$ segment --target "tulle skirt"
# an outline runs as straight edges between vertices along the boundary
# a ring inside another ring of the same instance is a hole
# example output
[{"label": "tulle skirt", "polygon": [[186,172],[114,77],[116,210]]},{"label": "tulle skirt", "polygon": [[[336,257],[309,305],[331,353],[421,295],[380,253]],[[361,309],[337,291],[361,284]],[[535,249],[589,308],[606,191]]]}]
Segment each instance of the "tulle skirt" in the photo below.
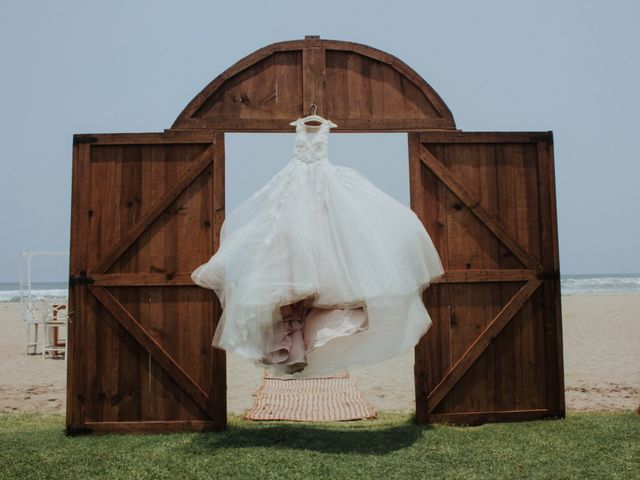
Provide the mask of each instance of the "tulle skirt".
[{"label": "tulle skirt", "polygon": [[378,188],[356,169],[332,164],[326,159],[308,163],[293,159],[266,184],[228,214],[222,226],[220,247],[211,258],[192,273],[192,280],[200,286],[214,290],[221,302],[223,312],[213,338],[213,345],[253,360],[276,374],[286,373],[283,365],[263,363],[265,342],[283,322],[281,307],[303,300],[312,307],[327,309],[337,308],[352,309],[362,307],[366,313],[366,327],[335,336],[307,353],[305,369],[292,375],[299,379],[382,361],[414,347],[432,323],[422,300],[422,291],[444,271],[441,260],[425,228],[412,210]]}]

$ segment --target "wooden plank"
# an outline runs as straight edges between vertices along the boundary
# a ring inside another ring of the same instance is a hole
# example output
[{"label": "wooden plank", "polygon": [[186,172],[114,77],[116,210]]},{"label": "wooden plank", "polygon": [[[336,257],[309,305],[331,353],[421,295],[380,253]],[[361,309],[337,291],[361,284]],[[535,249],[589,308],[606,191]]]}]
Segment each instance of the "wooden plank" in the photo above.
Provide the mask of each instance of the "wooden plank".
[{"label": "wooden plank", "polygon": [[[83,359],[80,351],[82,328],[81,322],[85,320],[84,311],[87,307],[85,302],[86,286],[69,284],[69,314],[68,314],[66,359],[67,363],[66,408],[66,429],[76,429],[83,428],[86,418],[83,399]],[[87,214],[91,188],[88,173],[90,149],[89,144],[77,144],[73,146],[72,171],[71,215],[70,224],[69,271],[71,275],[80,271],[86,263],[87,251],[88,244],[83,233],[88,230],[89,217]]]},{"label": "wooden plank", "polygon": [[559,262],[558,225],[557,216],[557,201],[555,183],[556,185],[555,177],[554,148],[552,132],[549,130],[546,142],[539,142],[537,146],[539,148],[546,148],[548,167],[549,188],[550,202],[550,237],[552,246],[553,270],[559,272],[560,265]]},{"label": "wooden plank", "polygon": [[[96,180],[100,182],[100,186],[94,193],[94,206],[100,197],[102,203],[99,213],[96,217],[96,233],[101,236],[99,248],[96,252],[98,256],[118,238],[121,228],[126,228],[124,224],[127,220],[127,212],[122,212],[118,207],[123,204],[122,197],[131,198],[125,190],[129,184],[122,185],[122,177],[131,173],[127,171],[127,161],[133,152],[115,147],[113,156],[104,166],[114,167],[98,173]],[[93,381],[93,388],[90,394],[95,408],[95,414],[89,420],[96,421],[112,421],[119,420],[107,399],[117,392],[118,357],[120,329],[117,323],[110,318],[100,318],[101,321],[94,317],[95,327],[95,375]],[[96,162],[97,148],[92,147],[92,167],[104,159]],[[109,193],[109,200],[107,204],[102,196],[105,192]]]},{"label": "wooden plank", "polygon": [[199,131],[174,131],[169,130],[162,132],[118,133],[106,133],[74,134],[74,144],[89,144],[93,146],[110,145],[141,145],[164,144],[212,143],[212,139],[211,132]]},{"label": "wooden plank", "polygon": [[211,254],[212,256],[219,247],[220,243],[220,233],[225,217],[225,144],[223,132],[215,132],[215,148],[212,160],[213,164],[213,243],[213,250]]},{"label": "wooden plank", "polygon": [[[204,391],[215,406],[218,413],[222,410],[211,395],[211,381],[213,374],[219,382],[219,371],[212,365],[210,340],[213,336],[211,328],[214,303],[211,297],[212,292],[197,288],[186,287],[162,287],[163,292],[172,292],[170,307],[162,315],[165,337],[161,339],[163,347],[169,352],[173,352],[172,357]],[[215,147],[205,174],[199,176],[183,193],[180,198],[180,205],[186,206],[185,214],[175,216],[172,224],[174,229],[169,239],[168,250],[178,252],[175,256],[175,264],[171,264],[170,270],[191,272],[198,263],[198,257],[205,247],[211,248],[212,240],[212,228],[203,228],[202,218],[211,219],[214,201],[214,181],[213,177],[217,153],[220,148],[214,133]],[[200,419],[201,415],[188,398],[180,401],[181,413],[170,419]],[[169,162],[176,162],[180,158],[176,155],[169,158]],[[205,301],[208,311],[203,312],[200,305]],[[182,392],[178,392],[181,397],[188,397]],[[175,319],[187,320],[178,322]],[[171,337],[168,342],[166,336]]]},{"label": "wooden plank", "polygon": [[469,193],[469,190],[458,179],[451,175],[447,168],[424,146],[420,152],[422,160],[442,181],[487,227],[526,267],[533,270],[542,271],[542,267],[534,257],[529,254],[526,250],[508,231],[502,223],[493,215],[488,212],[481,204],[479,199]]},{"label": "wooden plank", "polygon": [[[227,421],[227,380],[226,376],[227,368],[225,350],[214,348],[211,343],[214,333],[219,323],[223,311],[219,299],[213,294],[213,301],[208,304],[213,312],[208,312],[207,318],[211,319],[211,326],[205,339],[209,354],[210,375],[208,395],[219,408],[220,414],[213,419],[218,429],[226,429]],[[214,220],[209,243],[212,247],[211,256],[216,252],[220,245],[220,234],[225,218],[225,145],[223,132],[215,132],[215,146],[213,161],[213,176],[212,207],[214,214]]]},{"label": "wooden plank", "polygon": [[[526,306],[527,311],[521,320],[524,326],[527,351],[522,357],[521,363],[523,374],[518,376],[522,378],[522,386],[524,390],[520,404],[522,408],[529,408],[548,407],[546,400],[544,354],[545,347],[544,330],[544,300],[543,289],[539,289],[533,296]],[[523,233],[528,237],[527,247],[530,252],[538,258],[542,259],[542,247],[539,227],[540,211],[539,198],[538,157],[536,144],[526,144],[523,150],[521,178],[518,183],[522,184],[523,193],[517,202],[526,205],[527,216],[520,219],[520,212],[518,223],[519,234]]]},{"label": "wooden plank", "polygon": [[[515,178],[513,183],[514,191],[514,201],[511,205],[511,209],[515,212],[516,219],[514,227],[511,231],[515,233],[516,239],[526,248],[529,253],[540,261],[539,244],[536,240],[539,214],[537,202],[537,186],[530,183],[536,180],[536,157],[534,145],[528,144],[512,145],[504,148],[510,148],[509,161],[512,165]],[[539,320],[536,316],[535,305],[532,297],[532,301],[526,302],[511,322],[514,333],[516,366],[515,399],[514,408],[534,408],[546,405],[536,398],[544,386],[536,384],[536,355],[535,348],[536,328],[539,324]]]},{"label": "wooden plank", "polygon": [[[446,293],[448,285],[434,285],[426,290],[424,296],[425,305],[432,320],[432,325],[416,346],[414,353],[414,375],[416,410],[416,419],[418,423],[424,424],[428,422],[427,400],[431,385],[441,374],[443,360],[440,358],[444,347],[440,345],[440,336],[443,329],[443,321],[448,321],[448,317],[444,318],[443,306],[447,303]],[[439,222],[441,182],[423,165],[419,158],[419,134],[409,133],[410,191],[410,196],[412,208],[423,224],[431,237],[446,270],[446,244],[443,239],[444,233],[444,221]]]},{"label": "wooden plank", "polygon": [[[465,354],[470,346],[476,341],[478,332],[480,332],[484,323],[484,318],[480,302],[482,298],[482,285],[476,284],[449,284],[451,338],[450,345],[453,368]],[[462,375],[456,379],[456,389],[453,384],[446,394],[450,404],[446,410],[439,410],[439,412],[484,409],[483,405],[476,405],[478,394],[474,385],[466,382]],[[439,406],[429,401],[429,413],[438,413],[433,410]],[[451,242],[452,251],[460,251],[455,242]],[[475,376],[473,380],[478,381],[480,380]],[[432,395],[430,391],[430,399]]]},{"label": "wooden plank", "polygon": [[431,144],[443,143],[446,144],[471,143],[496,143],[501,145],[512,143],[520,144],[525,143],[536,143],[539,141],[546,141],[549,137],[549,132],[519,131],[515,132],[511,131],[476,131],[472,132],[460,131],[444,131],[435,131],[421,132],[421,142]]},{"label": "wooden plank", "polygon": [[[424,191],[421,180],[420,173],[421,167],[419,158],[420,150],[420,138],[419,134],[413,133],[407,133],[408,145],[408,151],[409,155],[408,159],[409,177],[410,208],[414,211],[424,224],[427,219],[424,212]],[[434,230],[425,225],[428,232]]]},{"label": "wooden plank", "polygon": [[[450,285],[443,285],[439,300],[440,306],[439,312],[440,316],[440,324],[438,342],[439,355],[432,355],[428,358],[435,366],[437,361],[437,375],[434,373],[429,380],[429,384],[424,411],[428,413],[432,411],[429,407],[429,394],[451,368],[453,364],[452,343],[452,299]],[[451,248],[448,242],[449,232],[451,228],[451,221],[447,205],[448,190],[442,181],[438,181],[438,224],[440,228],[439,243],[438,247],[446,271],[451,270],[450,254]],[[430,174],[434,179],[439,178],[420,160],[423,178]],[[452,403],[452,399],[446,399],[441,406],[449,410]],[[445,146],[438,146],[440,155],[445,156]]]},{"label": "wooden plank", "polygon": [[[276,106],[276,101],[278,96],[277,83],[277,69],[276,60],[278,56],[274,54],[252,67],[251,71],[244,72],[230,81],[233,86],[229,91],[235,91],[235,100],[228,101],[228,94],[220,96],[217,92],[213,98],[214,110],[207,110],[208,101],[197,114],[201,118],[208,118],[219,116],[226,118],[234,117],[251,118],[273,118],[279,116]],[[220,110],[214,107],[221,107]]]},{"label": "wooden plank", "polygon": [[[351,53],[347,55],[346,75],[347,104],[347,110],[350,119],[355,118],[355,119],[370,118],[374,115],[371,106],[371,92],[367,91],[369,84],[367,76],[363,71],[365,67],[366,58],[356,54]],[[394,104],[398,109],[403,108],[396,102],[387,102],[387,113],[390,108]],[[347,118],[336,124],[341,128]]]},{"label": "wooden plank", "polygon": [[[182,296],[179,287],[162,287],[152,289],[149,322],[150,326],[149,333],[163,332],[155,337],[163,349],[202,392],[206,395],[206,387],[199,385],[188,367],[194,368],[185,360],[186,352],[181,347],[182,339],[189,336],[193,322],[180,322],[176,320],[188,318],[181,308],[187,299]],[[151,418],[157,419],[186,420],[201,417],[200,412],[193,408],[192,402],[193,398],[182,388],[177,388],[165,378],[173,376],[163,364],[152,356],[151,368],[153,376],[158,379],[152,394],[158,393],[154,403],[158,408],[158,415]],[[186,226],[181,220],[190,216],[188,207],[184,216],[172,215],[155,235],[160,237],[161,241],[154,244],[155,249],[154,258],[162,258],[164,268],[170,272],[178,272],[180,249],[189,249],[183,236]],[[160,175],[162,188],[165,192],[180,174],[179,159],[167,153]],[[176,198],[176,202],[180,195],[186,195],[197,179],[193,179]],[[206,170],[210,170],[210,163],[213,152],[212,150]],[[202,171],[197,178],[205,176],[206,172]],[[193,345],[184,348],[193,350]],[[213,419],[213,415],[209,414],[209,419]],[[173,251],[172,255],[166,254]]]},{"label": "wooden plank", "polygon": [[[139,392],[141,399],[141,415],[137,420],[157,419],[162,417],[154,417],[154,406],[157,401],[157,395],[156,384],[158,380],[153,371],[153,359],[147,350],[139,345],[140,387]],[[164,185],[160,186],[163,190],[158,191],[154,174],[155,170],[165,162],[166,146],[160,144],[148,149],[143,157],[143,170],[141,199],[146,211],[153,205],[154,201],[164,189]],[[140,272],[125,275],[137,275],[141,273],[153,272],[160,268],[159,274],[166,276],[167,272],[163,264],[157,264],[153,256],[154,232],[147,229],[138,240],[144,244],[144,248],[138,252]],[[150,321],[154,304],[151,289],[141,288],[136,288],[140,299],[138,323],[146,330],[150,331]],[[98,275],[103,275],[109,280],[109,274],[92,274],[92,278],[96,279],[96,286],[98,286]],[[115,280],[121,274],[112,274]],[[145,285],[136,285],[132,282],[131,286],[142,287]]]},{"label": "wooden plank", "polygon": [[160,199],[151,207],[146,212],[132,228],[121,236],[119,241],[103,256],[99,262],[92,271],[104,273],[146,229],[176,198],[210,163],[213,152],[213,146],[210,146],[200,155],[193,161],[193,165],[178,178],[170,189],[164,193]]},{"label": "wooden plank", "polygon": [[[560,293],[559,278],[546,278],[544,282],[544,307],[545,355],[547,404],[550,408],[564,415],[564,394],[563,367],[561,363],[562,355],[562,345],[560,323],[561,325],[561,312],[558,306]],[[555,206],[552,202],[552,194],[555,193],[551,186],[555,183],[554,173],[551,165],[549,146],[544,142],[540,142],[537,146],[540,185],[539,194],[539,200],[541,213],[540,220],[540,229],[542,241],[543,264],[547,271],[557,271],[559,276],[559,267],[557,263],[557,239],[553,224],[556,220]]]},{"label": "wooden plank", "polygon": [[87,276],[95,281],[91,285],[98,286],[167,286],[173,285],[176,286],[182,286],[195,285],[190,278],[191,272],[147,273],[101,273],[89,272]]},{"label": "wooden plank", "polygon": [[368,66],[367,85],[367,91],[370,98],[372,117],[386,119],[385,106],[388,98],[386,92],[390,86],[384,83],[383,73],[386,67],[382,64],[376,61],[370,61]]},{"label": "wooden plank", "polygon": [[[147,370],[147,362],[141,361],[146,356],[146,352],[126,330],[118,323],[114,321],[116,333],[113,348],[117,351],[116,360],[112,365],[105,359],[100,359],[102,369],[113,372],[112,384],[113,386],[111,392],[105,392],[105,402],[113,412],[110,418],[114,418],[119,421],[132,421],[144,418],[145,407],[144,403],[146,399],[142,394],[145,384],[143,378]],[[114,293],[119,300],[135,318],[139,318],[141,309],[145,308],[145,302],[141,302],[139,288],[120,288]],[[105,317],[101,317],[102,323],[104,323]]]},{"label": "wooden plank", "polygon": [[275,66],[276,72],[275,88],[276,94],[274,109],[270,113],[270,117],[275,118],[288,118],[291,120],[295,112],[300,112],[300,105],[303,97],[302,63],[302,52],[278,53]]},{"label": "wooden plank", "polygon": [[[180,390],[176,391],[175,382],[170,381],[170,376],[159,362],[149,355],[148,362],[148,384],[147,388],[149,397],[148,415],[147,419],[163,420],[168,419],[185,419],[178,415],[182,412],[181,406],[185,401]],[[167,353],[177,364],[177,359],[173,358],[174,352],[164,342],[163,334],[170,335],[165,330],[163,319],[165,309],[170,309],[171,294],[162,288],[150,288],[147,292],[147,306],[145,310],[146,316],[139,319],[140,325],[160,342]],[[164,272],[174,272],[169,264],[166,252],[170,250],[167,241],[169,230],[175,229],[173,218],[169,218],[161,228],[152,232],[150,228],[146,230],[141,238],[144,242],[147,236],[145,252],[149,259],[149,267],[154,270],[160,269]],[[170,170],[169,162],[165,150],[156,150],[148,173],[146,194],[147,204],[152,204],[161,193],[168,190],[173,183],[172,177],[176,175],[175,170]]]},{"label": "wooden plank", "polygon": [[325,97],[326,113],[326,117],[331,119],[348,117],[347,111],[348,99],[348,93],[346,88],[347,82],[347,55],[336,55],[335,52],[325,50],[326,59],[325,63],[326,77],[325,88],[331,93]]},{"label": "wooden plank", "polygon": [[179,420],[175,421],[138,421],[130,422],[126,421],[110,422],[86,422],[85,427],[87,428],[81,433],[94,433],[98,434],[121,433],[164,433],[187,432],[203,432],[224,430],[216,422],[207,420]]},{"label": "wooden plank", "polygon": [[[500,269],[500,254],[501,242],[493,235],[487,231],[479,240],[483,253],[482,257],[485,269],[498,273],[502,280],[498,283],[488,279],[484,282],[483,319],[485,326],[495,317],[503,305],[499,297],[501,284],[510,281],[525,281],[533,279],[528,277],[535,273],[529,270],[522,270],[518,273],[519,269]],[[484,152],[476,174],[480,201],[486,209],[494,214],[499,213],[499,195],[495,149],[494,145],[478,144],[472,144]],[[480,374],[482,378],[484,391],[479,394],[483,398],[486,411],[496,411],[495,396],[496,373],[495,362],[495,341],[483,354],[482,366],[483,370]],[[456,149],[461,145],[456,144]]]},{"label": "wooden plank", "polygon": [[[171,377],[159,362],[150,355],[147,360],[148,368],[147,390],[149,399],[147,419],[162,420],[183,420],[189,417],[185,413],[187,404],[192,405],[193,401],[186,397],[183,390],[172,381]],[[157,340],[176,363],[182,364],[173,345],[175,341],[172,337],[173,332],[164,315],[171,315],[175,319],[179,319],[174,310],[175,294],[172,289],[154,287],[143,290],[146,300],[145,316],[137,319],[140,324],[153,338]],[[162,222],[156,222],[141,235],[140,239],[145,245],[144,254],[146,258],[145,267],[152,271],[175,272],[176,259],[174,255],[167,255],[167,252],[175,251],[177,244],[172,245],[168,242],[176,229],[176,216],[170,215]],[[152,157],[145,181],[147,182],[144,194],[146,205],[153,205],[157,198],[170,188],[179,174],[177,159],[170,156],[168,151],[163,147],[152,150]],[[194,154],[190,152],[186,157],[191,158]]]},{"label": "wooden plank", "polygon": [[[447,232],[450,268],[458,270],[463,269],[484,269],[485,251],[483,243],[486,237],[495,238],[469,209],[460,208],[459,199],[447,189],[446,207],[448,214],[448,225]],[[451,355],[453,363],[459,359],[485,326],[484,286],[478,283],[468,284],[453,284],[449,286],[451,311]],[[458,385],[449,392],[447,399],[450,403],[447,409],[439,408],[436,412],[482,410],[486,409],[484,377],[482,371],[486,360],[484,356],[477,360],[472,372],[459,380]],[[477,184],[468,182],[477,179],[479,168],[486,155],[481,145],[468,145],[461,148],[456,145],[442,145],[438,157],[445,163],[446,169],[458,178],[468,179],[467,184],[474,186],[474,196],[479,197],[479,189]]]},{"label": "wooden plank", "polygon": [[[140,388],[140,347],[120,324],[107,315],[100,318],[97,325],[99,350],[98,359],[98,376],[101,380],[98,396],[98,405],[102,415],[95,420],[110,421],[141,419]],[[141,212],[141,202],[129,200],[139,199],[142,186],[143,160],[144,147],[133,145],[115,149],[118,153],[118,157],[113,159],[115,166],[111,173],[109,186],[101,188],[102,194],[107,193],[109,197],[101,199],[106,204],[100,219],[101,231],[111,231],[107,246],[113,245],[121,233],[134,225]],[[139,316],[139,301],[137,289],[120,288],[113,292],[134,316]],[[138,245],[134,245],[118,265],[123,272],[138,271]],[[101,147],[91,146],[94,153]]]},{"label": "wooden plank", "polygon": [[548,409],[523,409],[521,410],[483,411],[457,412],[438,414],[429,414],[429,423],[473,426],[491,422],[509,422],[528,421],[547,418],[553,415]]},{"label": "wooden plank", "polygon": [[557,276],[549,282],[552,287],[551,297],[553,298],[553,306],[552,308],[555,320],[553,337],[555,337],[555,341],[552,346],[555,350],[555,367],[557,371],[557,408],[556,413],[564,418],[566,409],[565,400],[564,365],[561,294],[558,231],[557,208],[557,201],[556,190],[553,135],[549,130],[546,144],[548,156],[549,181],[550,215],[551,245],[553,261],[553,272],[557,272]]},{"label": "wooden plank", "polygon": [[[399,118],[381,119],[359,118],[348,118],[337,116],[327,116],[339,126],[331,129],[331,133],[354,133],[359,132],[378,133],[392,133],[421,132],[425,130],[434,130],[441,129],[451,131],[448,127],[448,122],[439,118],[427,117],[416,119],[405,119]],[[179,126],[167,131],[186,132],[197,130],[207,131],[216,130],[228,132],[262,133],[277,132],[289,133],[293,132],[293,127],[289,124],[299,112],[292,112],[291,116],[287,118],[262,119],[258,118],[193,118],[182,120]],[[304,115],[308,114],[310,104],[304,103]]]},{"label": "wooden plank", "polygon": [[[460,319],[457,329],[463,335],[456,335],[452,343],[463,346],[462,353],[494,317],[487,300],[486,292],[490,285],[478,283],[458,285],[458,287],[468,293],[468,302],[464,307],[465,317]],[[455,388],[450,391],[448,396],[451,397],[456,411],[483,411],[489,408],[487,402],[488,368],[490,361],[487,355],[480,355],[470,368],[470,372],[461,378]],[[473,183],[479,199],[482,199],[483,186],[480,182],[483,169],[492,159],[492,150],[481,144],[463,145],[449,145],[445,147],[450,153],[447,157],[447,168],[451,171],[454,164],[456,168],[456,176],[468,179],[478,183]],[[491,246],[498,243],[494,235],[479,222],[476,217],[471,214],[466,232],[461,236],[464,240],[464,250],[467,260],[466,269],[485,269],[496,266],[488,255]],[[459,300],[453,287],[451,296],[459,305]],[[452,208],[451,214],[462,214],[465,210],[458,212]],[[453,160],[450,152],[459,152]],[[457,351],[454,358],[459,359]]]},{"label": "wooden plank", "polygon": [[103,288],[90,286],[89,290],[122,326],[148,351],[152,358],[156,361],[199,407],[213,419],[216,417],[215,407],[209,398],[193,380],[173,359],[156,340],[152,338],[138,322],[120,303],[113,295]]},{"label": "wooden plank", "polygon": [[[482,225],[469,210],[457,207],[460,201],[450,189],[445,189],[446,200],[445,204],[447,215],[447,231],[446,240],[449,252],[449,266],[457,269],[464,265],[471,269],[473,263],[482,256],[478,248],[477,239],[485,230]],[[450,329],[450,355],[453,366],[463,356],[468,347],[475,339],[480,327],[477,323],[483,319],[478,316],[478,285],[450,284],[449,289]],[[450,389],[447,396],[448,403],[446,411],[456,411],[477,409],[475,405],[470,405],[470,398],[474,392],[467,392],[465,388]],[[459,150],[444,144],[438,153],[444,168],[450,171],[455,163],[460,163]],[[442,372],[445,376],[450,367]],[[437,413],[430,408],[430,413]],[[473,265],[476,269],[479,265]]]},{"label": "wooden plank", "polygon": [[[513,324],[506,326],[498,337],[494,339],[492,347],[494,375],[492,398],[495,410],[515,409],[516,401],[517,366],[516,361],[516,338]],[[495,183],[497,187],[497,204],[496,213],[499,219],[508,227],[515,227],[518,221],[515,208],[515,168],[510,155],[515,151],[510,147],[515,144],[506,143],[494,145],[495,155]],[[509,284],[501,283],[492,294],[494,304],[502,308],[521,288],[523,284]],[[504,244],[500,243],[498,247],[498,267],[503,268],[512,268],[521,263]],[[520,147],[521,143],[514,146]]]},{"label": "wooden plank", "polygon": [[[117,226],[110,225],[109,228],[102,228],[102,219],[111,215],[113,209],[103,199],[103,194],[105,190],[113,194],[115,188],[116,162],[122,155],[121,149],[117,147],[112,149],[113,158],[100,157],[100,149],[89,146],[89,163],[87,167],[88,178],[83,180],[90,184],[88,203],[90,210],[83,212],[89,219],[86,229],[83,233],[87,253],[83,269],[87,269],[87,265],[95,264],[103,251],[112,243]],[[104,310],[96,299],[91,295],[87,288],[85,296],[85,307],[82,312],[80,341],[83,365],[82,400],[84,404],[86,420],[98,421],[103,412],[99,400],[101,392],[100,357],[104,342],[101,335],[105,326],[99,319]]]},{"label": "wooden plank", "polygon": [[[497,384],[501,388],[496,394],[496,409],[523,408],[520,404],[520,397],[522,393],[522,360],[521,356],[522,342],[521,334],[523,304],[520,310],[505,328],[499,338],[494,342],[498,356],[495,363],[496,374],[499,378]],[[497,155],[499,191],[499,210],[498,217],[512,236],[519,241],[518,230],[522,221],[528,221],[518,210],[518,196],[523,193],[518,183],[518,177],[521,167],[521,160],[524,144],[508,144],[496,145]],[[502,299],[505,303],[517,292],[514,285],[507,285],[501,284],[500,288]],[[500,251],[500,258],[509,261],[508,257],[504,254],[513,252],[505,252],[502,245]]]},{"label": "wooden plank", "polygon": [[[422,166],[419,157],[420,144],[419,134],[410,133],[407,135],[409,156],[408,161],[409,173],[410,207],[416,214],[432,237],[439,234],[438,228],[434,230],[433,225],[425,213],[426,207],[425,197],[430,193],[423,185],[422,172]],[[428,344],[429,338],[438,327],[438,318],[432,318],[432,325],[426,335],[419,341],[414,350],[414,381],[415,387],[414,391],[416,404],[416,418],[418,422],[423,424],[427,422],[426,412],[427,399],[429,380],[428,358],[429,352]],[[434,316],[433,309],[437,307],[437,297],[431,302],[424,302],[430,314]],[[425,292],[425,297],[434,298],[432,287]],[[436,237],[434,244],[438,241]]]},{"label": "wooden plank", "polygon": [[317,115],[325,115],[326,110],[324,97],[325,93],[324,89],[326,76],[325,61],[325,51],[324,46],[319,37],[307,36],[304,41],[303,54],[303,102],[301,116],[308,115],[311,104],[317,105]]},{"label": "wooden plank", "polygon": [[429,395],[429,412],[433,411],[436,407],[487,347],[506,325],[521,307],[524,303],[541,284],[541,280],[531,280],[526,283],[487,326],[435,388]]},{"label": "wooden plank", "polygon": [[[449,285],[440,285],[435,299],[438,307],[436,311],[437,319],[437,327],[429,338],[431,340],[426,355],[427,366],[429,373],[428,383],[421,408],[423,417],[428,420],[429,407],[428,400],[428,395],[450,369],[453,364],[452,347],[452,311],[451,290]],[[421,177],[423,181],[423,186],[437,193],[436,209],[431,210],[431,214],[436,217],[437,233],[433,240],[442,260],[445,272],[451,270],[450,247],[448,243],[449,231],[452,227],[451,220],[447,206],[447,198],[448,192],[446,187],[430,169],[420,160]],[[436,152],[440,157],[445,158],[445,145],[437,145]],[[452,399],[445,399],[439,407],[449,410],[452,403]]]}]

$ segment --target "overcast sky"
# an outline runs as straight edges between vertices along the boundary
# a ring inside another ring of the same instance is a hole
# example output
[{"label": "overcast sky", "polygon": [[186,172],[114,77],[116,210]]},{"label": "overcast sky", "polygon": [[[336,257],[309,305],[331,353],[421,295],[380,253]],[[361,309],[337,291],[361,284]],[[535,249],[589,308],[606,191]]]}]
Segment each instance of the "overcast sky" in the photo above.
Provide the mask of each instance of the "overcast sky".
[{"label": "overcast sky", "polygon": [[[640,1],[469,1],[465,2],[387,1],[235,1],[222,2],[50,1],[0,0],[0,156],[3,166],[0,182],[1,201],[0,282],[16,282],[19,250],[69,250],[69,237],[72,134],[83,133],[161,131],[170,126],[183,107],[210,81],[241,58],[268,44],[312,35],[366,44],[397,56],[424,77],[449,106],[460,130],[554,131],[561,273],[640,273],[638,206],[640,202],[640,158],[637,147],[640,73]],[[406,134],[355,135],[333,135],[330,148],[331,162],[358,168],[378,186],[404,203],[409,204]],[[227,211],[262,185],[289,160],[292,138],[290,134],[232,134],[227,137]],[[67,259],[40,261],[34,270],[36,281],[67,280]]]}]

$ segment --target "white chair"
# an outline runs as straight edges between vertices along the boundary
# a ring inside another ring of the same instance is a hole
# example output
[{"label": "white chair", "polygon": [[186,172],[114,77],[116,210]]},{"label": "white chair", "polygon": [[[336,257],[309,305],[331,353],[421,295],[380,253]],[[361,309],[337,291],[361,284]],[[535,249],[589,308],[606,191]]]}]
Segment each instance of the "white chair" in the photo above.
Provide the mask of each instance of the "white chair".
[{"label": "white chair", "polygon": [[[62,355],[66,357],[66,336],[68,317],[67,305],[66,301],[49,302],[46,316],[44,320],[43,344],[42,349],[43,358],[51,358]],[[64,337],[60,337],[63,330],[64,332]]]},{"label": "white chair", "polygon": [[27,342],[26,354],[38,354],[39,336],[39,326],[43,326],[48,306],[48,303],[44,300],[35,300],[27,303],[23,303],[23,318],[25,321],[26,326]]}]

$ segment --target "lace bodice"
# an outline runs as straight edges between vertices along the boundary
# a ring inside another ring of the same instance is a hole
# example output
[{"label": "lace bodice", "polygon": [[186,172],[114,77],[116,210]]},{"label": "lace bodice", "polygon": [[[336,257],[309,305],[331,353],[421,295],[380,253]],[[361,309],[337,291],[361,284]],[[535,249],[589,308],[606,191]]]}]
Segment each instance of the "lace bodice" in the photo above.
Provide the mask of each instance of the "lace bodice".
[{"label": "lace bodice", "polygon": [[[306,125],[300,118],[296,122],[296,135],[292,157],[293,160],[297,160],[306,163],[312,163],[316,161],[328,159],[328,137],[330,120],[326,120],[317,126],[312,126]],[[313,137],[308,134],[313,132]]]}]

